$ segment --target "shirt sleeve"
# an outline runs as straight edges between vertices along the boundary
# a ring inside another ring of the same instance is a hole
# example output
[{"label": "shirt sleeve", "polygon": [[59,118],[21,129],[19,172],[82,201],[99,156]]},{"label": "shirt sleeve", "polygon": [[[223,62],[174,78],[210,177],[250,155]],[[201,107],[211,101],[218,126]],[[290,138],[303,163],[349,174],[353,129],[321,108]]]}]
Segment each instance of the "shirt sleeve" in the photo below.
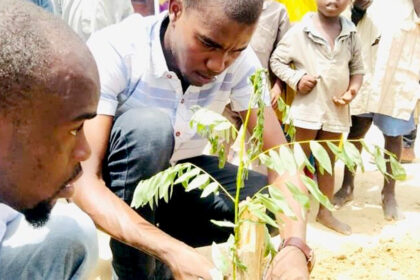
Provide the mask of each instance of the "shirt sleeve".
[{"label": "shirt sleeve", "polygon": [[118,95],[126,89],[128,85],[128,80],[126,66],[124,63],[123,57],[107,38],[115,37],[105,30],[94,33],[87,42],[88,46],[94,57],[97,65],[100,79],[100,98],[97,110],[97,114],[109,115],[114,116],[118,106]]},{"label": "shirt sleeve", "polygon": [[[239,59],[238,63],[230,71],[234,76],[232,80],[233,85],[230,97],[232,110],[237,112],[242,111],[248,110],[250,100],[253,93],[253,89],[252,85],[250,81],[250,77],[254,74],[257,69],[262,69],[262,66],[256,55],[252,49],[249,46],[244,52]],[[270,96],[267,82],[264,87],[264,101],[266,106],[270,106]]]},{"label": "shirt sleeve", "polygon": [[270,60],[270,65],[271,69],[276,76],[281,80],[287,83],[292,89],[296,91],[297,85],[306,72],[302,70],[296,70],[291,67],[291,63],[293,62],[292,49],[292,38],[290,30],[285,36],[279,43],[273,53]]},{"label": "shirt sleeve", "polygon": [[350,71],[350,75],[365,74],[362,53],[362,44],[358,34],[356,33],[352,33],[352,58],[349,64]]}]

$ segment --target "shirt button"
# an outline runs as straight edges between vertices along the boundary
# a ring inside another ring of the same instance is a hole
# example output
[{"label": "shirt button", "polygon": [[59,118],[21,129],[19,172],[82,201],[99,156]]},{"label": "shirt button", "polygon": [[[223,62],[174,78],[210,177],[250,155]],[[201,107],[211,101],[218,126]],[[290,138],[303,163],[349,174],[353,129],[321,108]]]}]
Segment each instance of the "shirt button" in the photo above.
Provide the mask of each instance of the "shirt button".
[{"label": "shirt button", "polygon": [[178,138],[181,134],[178,130],[175,135],[176,135]]},{"label": "shirt button", "polygon": [[168,79],[172,79],[172,75],[170,74],[168,74],[167,77]]},{"label": "shirt button", "polygon": [[184,99],[181,99],[180,103],[183,104],[184,104],[185,100],[184,102]]}]

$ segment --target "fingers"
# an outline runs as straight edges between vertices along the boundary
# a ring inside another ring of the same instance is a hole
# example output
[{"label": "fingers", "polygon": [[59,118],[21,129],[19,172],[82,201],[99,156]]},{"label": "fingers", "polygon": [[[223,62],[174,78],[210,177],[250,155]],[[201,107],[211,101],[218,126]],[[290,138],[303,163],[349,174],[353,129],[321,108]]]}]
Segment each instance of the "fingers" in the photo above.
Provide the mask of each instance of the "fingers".
[{"label": "fingers", "polygon": [[346,105],[347,103],[341,98],[335,96],[332,98],[334,103],[337,105]]}]

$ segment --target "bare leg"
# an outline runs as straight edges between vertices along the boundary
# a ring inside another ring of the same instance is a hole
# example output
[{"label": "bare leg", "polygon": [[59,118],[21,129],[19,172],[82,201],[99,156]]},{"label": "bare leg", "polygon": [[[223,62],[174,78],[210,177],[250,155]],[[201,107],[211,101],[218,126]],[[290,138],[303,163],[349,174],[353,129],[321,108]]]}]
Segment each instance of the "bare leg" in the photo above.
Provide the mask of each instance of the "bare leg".
[{"label": "bare leg", "polygon": [[[342,207],[346,202],[353,200],[354,180],[354,175],[346,166],[344,172],[344,177],[343,182],[341,187],[334,196],[331,202],[338,208]],[[350,132],[348,136],[348,140],[352,140],[363,139],[370,127],[372,122],[372,118],[367,118],[352,116],[352,126]],[[361,143],[356,142],[355,145],[359,152],[361,151],[362,147]]]},{"label": "bare leg", "polygon": [[[399,209],[395,197],[395,180],[387,178],[389,179],[384,179],[384,186],[382,192],[382,205],[384,213],[385,219],[390,220],[400,220],[404,218],[404,216]],[[396,155],[396,156],[399,161],[401,156],[402,142],[402,136],[390,137],[392,136],[385,136],[385,149]],[[391,167],[389,163],[387,165],[387,172],[391,174]]]},{"label": "bare leg", "polygon": [[[347,235],[351,234],[351,230],[350,226],[338,220],[333,216],[331,211],[326,208],[322,205],[320,205],[317,217],[317,221],[325,226],[338,232]],[[331,152],[326,143],[321,143],[328,152],[329,157],[333,167],[332,174],[328,174],[325,170],[324,175],[319,172],[320,168],[317,168],[317,175],[319,187],[323,194],[327,196],[331,200],[333,196],[334,192],[334,163],[335,155]],[[341,134],[337,133],[326,132],[322,130],[318,132],[317,140],[334,140],[339,141],[341,137]]]}]

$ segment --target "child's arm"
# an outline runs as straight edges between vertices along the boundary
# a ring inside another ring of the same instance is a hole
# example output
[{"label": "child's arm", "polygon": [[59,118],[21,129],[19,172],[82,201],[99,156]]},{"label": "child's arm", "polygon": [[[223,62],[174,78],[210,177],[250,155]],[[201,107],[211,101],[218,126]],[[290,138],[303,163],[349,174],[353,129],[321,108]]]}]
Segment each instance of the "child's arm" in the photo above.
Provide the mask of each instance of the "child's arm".
[{"label": "child's arm", "polygon": [[362,85],[363,81],[364,69],[363,60],[361,50],[362,52],[362,47],[360,39],[357,33],[352,33],[351,44],[352,58],[349,63],[350,77],[349,87],[348,87],[347,91],[340,96],[333,96],[333,102],[337,105],[346,105],[350,103],[354,98]]},{"label": "child's arm", "polygon": [[[273,53],[270,59],[270,65],[271,69],[276,76],[281,80],[285,82],[293,89],[298,91],[302,90],[303,94],[309,92],[316,84],[316,79],[306,74],[305,70],[297,70],[293,69],[290,65],[293,61],[293,49],[292,45],[293,37],[293,27],[283,38],[279,43]],[[305,75],[305,79],[301,79],[304,77]]]}]

